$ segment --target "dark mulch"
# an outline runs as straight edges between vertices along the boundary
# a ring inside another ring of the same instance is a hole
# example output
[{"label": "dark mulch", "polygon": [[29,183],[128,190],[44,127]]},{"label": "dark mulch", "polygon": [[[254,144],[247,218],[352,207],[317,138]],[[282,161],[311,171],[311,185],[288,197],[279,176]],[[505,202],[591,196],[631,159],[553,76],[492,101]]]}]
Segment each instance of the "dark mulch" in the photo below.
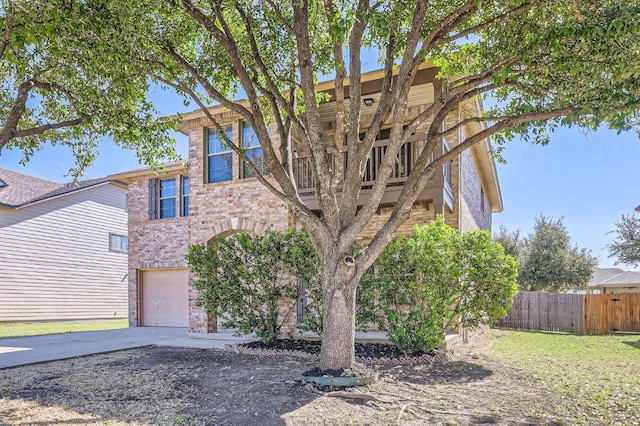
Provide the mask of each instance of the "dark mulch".
[{"label": "dark mulch", "polygon": [[[355,343],[355,353],[356,357],[376,358],[396,358],[410,356],[421,356],[426,354],[435,355],[437,351],[431,351],[428,353],[421,351],[415,351],[407,353],[400,350],[394,346],[389,344],[375,343]],[[294,350],[315,354],[320,354],[321,342],[301,339],[280,339],[268,344],[263,342],[257,341],[248,343],[241,345],[249,348],[262,349]]]}]

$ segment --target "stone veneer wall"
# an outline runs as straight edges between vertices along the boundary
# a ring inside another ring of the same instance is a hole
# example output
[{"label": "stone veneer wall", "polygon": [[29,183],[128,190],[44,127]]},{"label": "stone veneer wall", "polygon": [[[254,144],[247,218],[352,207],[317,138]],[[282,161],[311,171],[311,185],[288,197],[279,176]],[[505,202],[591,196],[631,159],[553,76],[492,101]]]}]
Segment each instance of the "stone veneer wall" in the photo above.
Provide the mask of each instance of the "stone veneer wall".
[{"label": "stone veneer wall", "polygon": [[466,150],[460,155],[461,171],[461,185],[458,205],[459,207],[460,224],[459,229],[464,232],[477,229],[491,230],[492,219],[491,214],[491,207],[487,198],[482,189],[482,185],[472,150]]}]

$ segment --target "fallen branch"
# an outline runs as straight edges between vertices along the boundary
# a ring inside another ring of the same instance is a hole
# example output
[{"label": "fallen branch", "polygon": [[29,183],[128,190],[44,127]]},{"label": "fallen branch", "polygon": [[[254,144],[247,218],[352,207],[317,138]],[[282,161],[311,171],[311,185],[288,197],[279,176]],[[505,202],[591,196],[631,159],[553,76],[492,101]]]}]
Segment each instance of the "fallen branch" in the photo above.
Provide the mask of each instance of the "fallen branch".
[{"label": "fallen branch", "polygon": [[365,402],[365,405],[376,408],[377,409],[380,411],[387,411],[387,409],[381,405],[373,401],[369,401]]},{"label": "fallen branch", "polygon": [[408,406],[409,408],[410,403],[406,404],[401,408],[401,409],[397,419],[397,425],[400,426],[400,424],[401,418],[403,414],[407,408]]},{"label": "fallen branch", "polygon": [[331,397],[336,397],[350,399],[357,399],[369,401],[381,401],[374,396],[366,394],[351,392],[334,391],[336,392],[329,392],[324,394],[324,396]]}]

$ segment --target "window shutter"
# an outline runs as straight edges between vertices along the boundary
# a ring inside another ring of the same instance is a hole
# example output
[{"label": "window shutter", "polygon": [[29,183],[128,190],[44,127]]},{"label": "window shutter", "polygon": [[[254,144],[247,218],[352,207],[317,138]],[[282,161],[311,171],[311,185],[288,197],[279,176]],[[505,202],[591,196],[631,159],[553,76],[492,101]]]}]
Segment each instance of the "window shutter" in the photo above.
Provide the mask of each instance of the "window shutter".
[{"label": "window shutter", "polygon": [[156,213],[157,206],[157,179],[150,179],[149,182],[149,219],[152,220],[157,218],[157,211]]}]

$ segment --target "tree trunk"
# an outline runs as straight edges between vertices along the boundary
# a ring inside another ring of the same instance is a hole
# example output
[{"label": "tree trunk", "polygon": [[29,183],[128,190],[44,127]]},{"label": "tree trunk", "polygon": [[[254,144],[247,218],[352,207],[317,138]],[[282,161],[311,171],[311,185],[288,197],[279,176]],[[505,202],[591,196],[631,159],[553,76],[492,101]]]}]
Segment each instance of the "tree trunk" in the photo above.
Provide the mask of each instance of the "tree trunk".
[{"label": "tree trunk", "polygon": [[355,361],[354,343],[355,333],[355,291],[357,284],[354,266],[346,265],[341,257],[328,262],[325,260],[321,269],[323,292],[323,324],[320,369],[325,370],[331,369],[335,370],[351,368]]}]

